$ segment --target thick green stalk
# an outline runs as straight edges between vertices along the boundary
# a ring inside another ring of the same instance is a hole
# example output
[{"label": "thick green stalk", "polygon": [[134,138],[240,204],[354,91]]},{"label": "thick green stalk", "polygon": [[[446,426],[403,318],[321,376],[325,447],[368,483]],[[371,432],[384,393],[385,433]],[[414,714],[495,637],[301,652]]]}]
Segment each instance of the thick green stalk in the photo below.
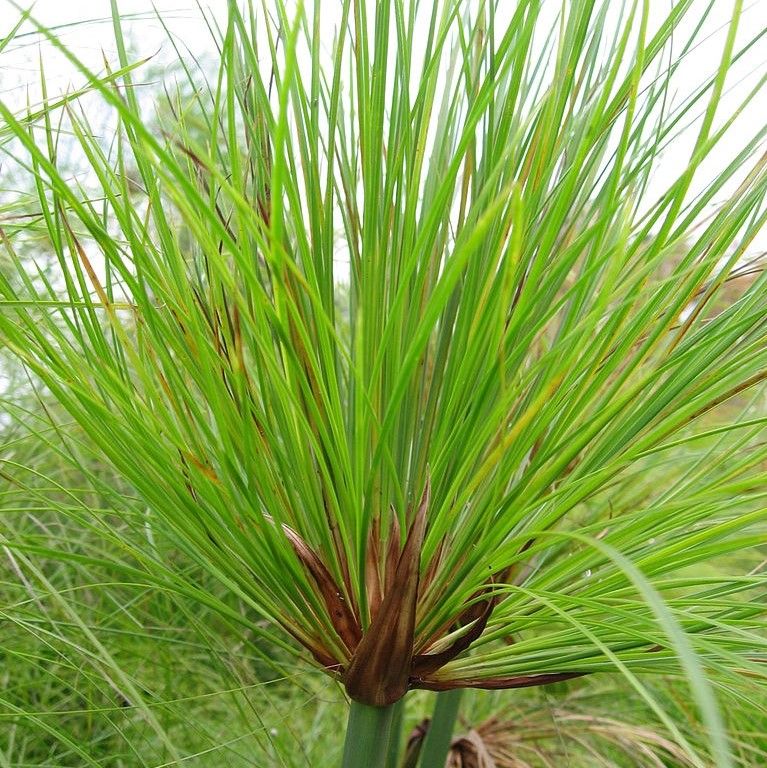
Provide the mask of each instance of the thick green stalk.
[{"label": "thick green stalk", "polygon": [[433,716],[422,745],[420,757],[420,768],[444,768],[447,758],[459,709],[463,691],[462,689],[454,689],[437,695]]},{"label": "thick green stalk", "polygon": [[401,763],[401,757],[400,752],[402,745],[402,732],[405,710],[405,697],[403,697],[392,706],[395,710],[392,721],[391,733],[388,745],[388,752],[386,762],[386,768],[398,768]]},{"label": "thick green stalk", "polygon": [[352,700],[348,721],[343,757],[342,768],[386,768],[390,742],[395,733],[394,725],[398,708],[398,703],[385,707],[373,707]]}]

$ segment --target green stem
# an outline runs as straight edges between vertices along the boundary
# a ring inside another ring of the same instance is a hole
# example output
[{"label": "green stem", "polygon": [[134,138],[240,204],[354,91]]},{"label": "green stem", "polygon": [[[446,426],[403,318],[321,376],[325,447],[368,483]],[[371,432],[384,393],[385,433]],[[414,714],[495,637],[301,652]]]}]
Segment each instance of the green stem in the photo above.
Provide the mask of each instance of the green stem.
[{"label": "green stem", "polygon": [[405,707],[405,696],[393,705],[395,709],[391,729],[391,733],[388,746],[388,753],[386,763],[386,768],[397,768],[400,764],[400,754]]},{"label": "green stem", "polygon": [[463,692],[460,688],[437,694],[433,716],[422,745],[420,755],[420,768],[444,768],[446,763]]},{"label": "green stem", "polygon": [[342,768],[385,768],[389,752],[389,745],[395,730],[393,726],[397,709],[397,704],[386,707],[372,707],[352,700],[348,721],[344,750]]}]

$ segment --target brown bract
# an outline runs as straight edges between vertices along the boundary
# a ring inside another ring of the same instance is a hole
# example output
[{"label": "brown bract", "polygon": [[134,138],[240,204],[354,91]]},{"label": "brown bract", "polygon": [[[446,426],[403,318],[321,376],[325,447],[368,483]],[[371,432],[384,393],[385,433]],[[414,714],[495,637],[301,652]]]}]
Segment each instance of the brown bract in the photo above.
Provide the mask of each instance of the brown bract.
[{"label": "brown bract", "polygon": [[[492,578],[484,590],[474,594],[458,615],[442,627],[438,633],[423,637],[415,635],[418,600],[422,588],[433,580],[435,573],[432,567],[421,577],[421,552],[426,531],[431,486],[428,480],[408,530],[404,545],[400,552],[400,530],[396,515],[392,515],[391,528],[384,542],[379,520],[370,527],[365,574],[370,623],[364,631],[359,608],[344,597],[344,592],[315,551],[292,529],[283,524],[282,529],[314,584],[345,653],[341,659],[330,643],[323,644],[322,639],[294,635],[326,670],[341,680],[351,698],[371,706],[387,706],[399,700],[410,689],[446,690],[466,687],[489,688],[509,688],[535,686],[575,677],[580,673],[553,673],[496,678],[453,678],[440,672],[447,663],[468,649],[481,636],[499,599]],[[446,648],[442,641],[449,634],[457,636]],[[440,651],[429,653],[428,648],[441,647]]]}]

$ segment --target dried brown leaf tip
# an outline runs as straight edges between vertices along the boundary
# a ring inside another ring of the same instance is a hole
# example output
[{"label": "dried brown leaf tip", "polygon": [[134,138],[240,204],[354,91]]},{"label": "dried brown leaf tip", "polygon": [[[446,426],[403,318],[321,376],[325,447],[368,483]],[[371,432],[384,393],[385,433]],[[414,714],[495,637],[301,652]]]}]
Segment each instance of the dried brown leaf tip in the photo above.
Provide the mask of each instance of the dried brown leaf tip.
[{"label": "dried brown leaf tip", "polygon": [[[557,673],[489,679],[453,679],[442,670],[446,664],[471,647],[484,631],[500,596],[492,579],[463,606],[460,612],[435,632],[419,637],[416,631],[420,596],[435,576],[433,559],[421,577],[421,553],[427,527],[431,491],[428,479],[418,504],[411,513],[405,540],[402,545],[398,517],[393,509],[386,533],[377,519],[370,527],[365,566],[365,589],[370,619],[365,631],[360,608],[352,599],[344,585],[339,584],[316,552],[291,528],[282,526],[284,532],[314,585],[336,635],[336,642],[317,636],[308,639],[294,635],[328,671],[340,678],[351,698],[371,706],[387,706],[401,698],[410,689],[445,690],[462,687],[500,688],[539,685],[576,676],[572,673]],[[442,560],[443,541],[436,549],[435,559]],[[508,573],[497,576],[503,582]]]}]

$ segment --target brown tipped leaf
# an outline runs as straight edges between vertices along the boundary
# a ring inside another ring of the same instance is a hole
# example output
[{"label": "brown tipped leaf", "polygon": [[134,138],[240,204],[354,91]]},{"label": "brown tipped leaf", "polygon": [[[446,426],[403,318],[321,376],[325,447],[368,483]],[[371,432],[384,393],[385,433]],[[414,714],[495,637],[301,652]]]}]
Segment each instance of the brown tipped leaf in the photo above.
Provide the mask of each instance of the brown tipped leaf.
[{"label": "brown tipped leaf", "polygon": [[298,557],[311,576],[318,588],[334,628],[351,655],[361,638],[361,631],[356,618],[349,605],[335,581],[319,557],[293,529],[283,524],[282,528]]},{"label": "brown tipped leaf", "polygon": [[482,611],[477,617],[471,615],[468,621],[460,622],[464,626],[474,621],[468,630],[451,644],[448,648],[441,652],[421,654],[414,657],[412,670],[413,676],[417,679],[435,672],[458,655],[469,648],[472,644],[483,632],[492,613],[495,603],[492,598],[476,605]]},{"label": "brown tipped leaf", "polygon": [[545,673],[492,678],[438,679],[430,679],[420,680],[413,686],[421,689],[435,691],[443,691],[461,688],[476,688],[492,690],[531,687],[550,684],[584,676],[586,672],[561,672],[559,673]]}]

